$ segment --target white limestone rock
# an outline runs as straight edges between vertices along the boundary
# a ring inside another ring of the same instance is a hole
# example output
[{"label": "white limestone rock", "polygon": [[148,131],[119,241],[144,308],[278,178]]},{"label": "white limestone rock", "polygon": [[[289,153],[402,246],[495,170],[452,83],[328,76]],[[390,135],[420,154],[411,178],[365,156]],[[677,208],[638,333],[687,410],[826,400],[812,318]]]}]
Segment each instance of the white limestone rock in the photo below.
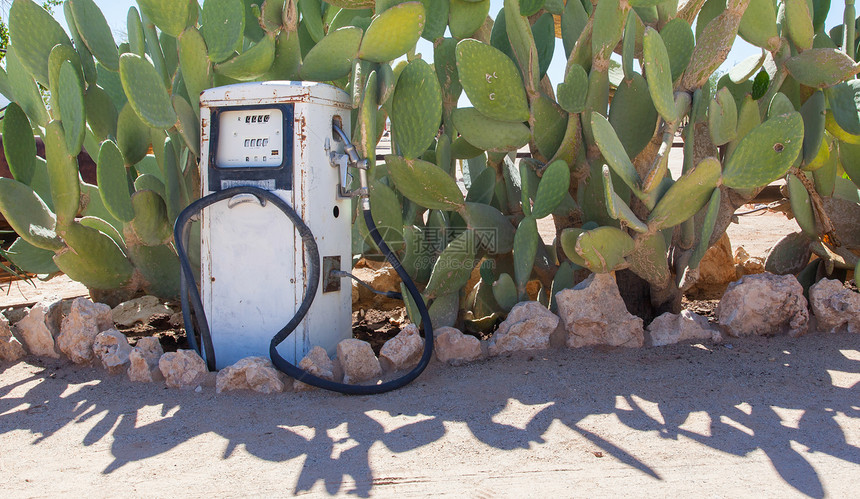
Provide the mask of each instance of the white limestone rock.
[{"label": "white limestone rock", "polygon": [[26,353],[21,343],[12,335],[9,323],[5,316],[0,315],[0,361],[16,362],[27,354]]},{"label": "white limestone rock", "polygon": [[844,287],[840,280],[822,279],[811,287],[809,293],[812,311],[817,320],[817,328],[824,332],[839,332],[860,333],[860,294]]},{"label": "white limestone rock", "polygon": [[164,353],[163,349],[157,337],[143,337],[138,340],[135,346],[129,354],[129,367],[127,372],[130,380],[136,382],[152,382],[164,378],[159,369],[159,360]]},{"label": "white limestone rock", "polygon": [[566,345],[571,348],[575,348],[600,345],[630,347],[641,347],[644,343],[644,331],[642,319],[629,313],[621,297],[614,277],[607,273],[595,273],[571,289],[565,289],[556,294],[559,315],[567,334]]},{"label": "white limestone rock", "polygon": [[476,337],[464,334],[458,329],[451,327],[442,327],[434,330],[434,351],[439,361],[450,365],[457,366],[482,359],[484,355],[481,346],[480,342]]},{"label": "white limestone rock", "polygon": [[166,314],[171,315],[175,312],[158,298],[154,296],[143,296],[132,300],[121,303],[111,311],[112,318],[115,323],[124,326],[131,326],[138,322],[146,322],[153,316],[159,314]]},{"label": "white limestone rock", "polygon": [[424,340],[420,335],[418,327],[414,324],[408,324],[394,337],[390,339],[385,343],[380,351],[380,363],[384,371],[388,372],[408,369],[414,367],[419,361],[423,353],[424,347]]},{"label": "white limestone rock", "polygon": [[711,341],[718,343],[722,341],[722,336],[716,328],[711,327],[706,318],[688,310],[684,310],[679,314],[665,313],[654,319],[647,329],[650,335],[652,346],[662,346],[690,341]]},{"label": "white limestone rock", "polygon": [[285,387],[282,374],[276,370],[270,360],[264,357],[249,357],[240,360],[236,363],[219,371],[216,377],[216,392],[221,393],[225,391],[242,390],[251,390],[259,393],[270,394],[283,392]]},{"label": "white limestone rock", "polygon": [[113,374],[118,374],[126,370],[129,363],[129,356],[132,350],[127,338],[124,334],[115,329],[109,329],[109,330],[98,333],[94,340],[92,349],[94,354],[101,362],[104,368]]},{"label": "white limestone rock", "polygon": [[193,388],[200,384],[205,380],[208,370],[205,362],[194,350],[185,350],[181,349],[175,352],[168,352],[161,356],[158,363],[159,369],[165,379],[166,385],[171,388]]},{"label": "white limestone rock", "polygon": [[113,328],[114,324],[111,315],[111,308],[107,305],[93,302],[85,298],[78,298],[73,301],[69,314],[63,319],[59,336],[57,338],[57,344],[61,351],[75,363],[81,364],[90,362],[94,359],[93,344],[96,336],[101,332]]},{"label": "white limestone rock", "polygon": [[351,384],[359,383],[365,381],[378,379],[382,375],[382,371],[379,361],[373,351],[371,346],[368,342],[352,338],[348,338],[338,343],[337,348],[337,358],[344,372],[344,383]]},{"label": "white limestone rock", "polygon": [[550,346],[550,337],[557,327],[561,319],[538,302],[531,301],[520,303],[514,306],[504,321],[493,335],[489,345],[489,355],[493,356],[515,351],[545,349]]},{"label": "white limestone rock", "polygon": [[720,325],[732,336],[765,335],[774,335],[786,328],[789,335],[795,337],[807,333],[809,316],[806,299],[803,295],[803,288],[793,275],[776,275],[769,273],[748,275],[729,285],[719,304],[717,312]]},{"label": "white limestone rock", "polygon": [[34,356],[59,358],[60,354],[54,339],[60,334],[60,322],[62,318],[62,301],[58,298],[48,298],[27,309],[26,316],[14,325],[17,336],[21,338],[28,351]]},{"label": "white limestone rock", "polygon": [[[319,346],[314,346],[308,353],[298,364],[299,368],[315,376],[331,381],[339,381],[341,378],[338,371],[338,367],[335,362],[330,359],[325,349]],[[316,387],[294,379],[292,388],[296,391],[307,391],[316,389]]]}]

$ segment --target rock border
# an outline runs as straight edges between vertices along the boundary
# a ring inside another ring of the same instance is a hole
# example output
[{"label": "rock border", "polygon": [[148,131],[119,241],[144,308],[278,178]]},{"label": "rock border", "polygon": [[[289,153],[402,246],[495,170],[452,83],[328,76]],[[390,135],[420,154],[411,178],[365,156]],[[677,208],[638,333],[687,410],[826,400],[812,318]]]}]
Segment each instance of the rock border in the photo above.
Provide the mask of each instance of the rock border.
[{"label": "rock border", "polygon": [[[678,314],[664,313],[644,328],[641,320],[627,312],[612,274],[594,274],[573,288],[557,293],[558,314],[534,301],[517,303],[488,342],[449,326],[434,330],[434,356],[436,363],[458,366],[520,351],[536,351],[564,346],[655,347],[686,342],[721,343],[725,337],[789,335],[795,337],[810,332],[860,334],[860,295],[836,280],[823,279],[810,288],[808,302],[795,276],[779,276],[766,273],[747,275],[730,284],[717,308],[718,325],[687,309]],[[133,348],[125,335],[116,329],[114,319],[145,320],[146,308],[160,314],[173,312],[162,302],[150,297],[110,308],[85,298],[74,298],[64,315],[62,301],[52,297],[29,308],[11,327],[6,317],[0,313],[0,362],[18,362],[28,356],[70,359],[74,364],[100,365],[111,375],[127,375],[132,382],[162,382],[169,388],[202,390],[202,386],[212,386],[218,394],[237,390],[267,394],[305,391],[316,389],[276,371],[269,358],[248,357],[215,373],[209,373],[204,360],[192,349],[165,353],[157,337],[142,337]],[[302,369],[327,380],[349,383],[377,383],[417,365],[424,348],[424,341],[415,325],[409,324],[384,344],[377,358],[368,342],[352,338],[343,340],[330,352],[316,345],[299,364]]]}]

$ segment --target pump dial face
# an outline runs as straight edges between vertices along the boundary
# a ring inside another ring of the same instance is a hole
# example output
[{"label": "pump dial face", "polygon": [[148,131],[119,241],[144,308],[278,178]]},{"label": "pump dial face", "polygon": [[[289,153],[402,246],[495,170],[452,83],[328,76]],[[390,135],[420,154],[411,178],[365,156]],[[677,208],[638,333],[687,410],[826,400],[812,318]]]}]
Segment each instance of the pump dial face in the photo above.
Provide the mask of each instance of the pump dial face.
[{"label": "pump dial face", "polygon": [[255,167],[268,168],[278,167],[282,164],[284,152],[284,123],[282,110],[275,108],[270,109],[238,110],[225,111],[219,115],[219,130],[215,161],[216,166],[223,168],[251,168]]}]

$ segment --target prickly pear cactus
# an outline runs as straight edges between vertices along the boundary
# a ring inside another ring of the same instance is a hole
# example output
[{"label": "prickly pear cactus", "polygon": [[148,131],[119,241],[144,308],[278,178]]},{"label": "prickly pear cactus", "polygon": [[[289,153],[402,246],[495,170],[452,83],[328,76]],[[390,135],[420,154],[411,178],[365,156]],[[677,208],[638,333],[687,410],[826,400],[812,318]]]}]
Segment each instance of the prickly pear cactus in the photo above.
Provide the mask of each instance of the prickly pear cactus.
[{"label": "prickly pear cactus", "polygon": [[[31,0],[14,0],[10,13],[11,45],[0,89],[12,102],[3,125],[5,152],[15,180],[0,181],[0,209],[19,234],[11,260],[45,274],[61,270],[95,288],[145,289],[167,296],[176,293],[175,257],[168,228],[180,209],[197,195],[197,94],[208,87],[243,81],[302,79],[330,82],[353,96],[353,141],[370,162],[372,213],[384,237],[423,292],[436,326],[463,321],[472,330],[490,330],[518,300],[530,298],[554,307],[553,294],[589,272],[626,272],[647,285],[637,299],[653,311],[679,308],[682,291],[696,281],[704,251],[723,234],[735,211],[771,182],[788,176],[788,194],[802,233],[773,257],[793,258],[791,250],[814,252],[824,270],[856,267],[860,240],[860,104],[854,0],[845,1],[844,24],[824,31],[831,2],[733,0],[704,2],[591,0],[545,1],[505,0],[503,10],[490,12],[490,1],[373,1],[269,0],[265,2],[140,0],[128,13],[128,43],[117,44],[91,0],[67,0],[65,8],[70,34]],[[716,81],[712,78],[739,36],[762,50]],[[75,155],[80,147],[98,160],[98,187],[80,182]],[[378,256],[361,217],[356,217],[353,253]],[[669,154],[677,140],[683,142],[683,172],[675,178],[668,170]],[[560,81],[550,81],[549,60],[560,51],[567,60]],[[377,145],[391,122],[391,153],[377,163]],[[31,138],[35,133],[49,145],[47,158],[37,158]],[[555,227],[555,239],[545,242],[537,228],[545,223]],[[51,91],[47,103],[39,96],[39,86]]]}]

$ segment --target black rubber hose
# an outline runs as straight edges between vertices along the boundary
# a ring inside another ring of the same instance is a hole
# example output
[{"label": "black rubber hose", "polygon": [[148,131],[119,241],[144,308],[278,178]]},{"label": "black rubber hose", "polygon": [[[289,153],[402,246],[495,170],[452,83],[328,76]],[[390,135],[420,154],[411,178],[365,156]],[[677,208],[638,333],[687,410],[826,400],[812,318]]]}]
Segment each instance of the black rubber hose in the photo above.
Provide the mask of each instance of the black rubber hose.
[{"label": "black rubber hose", "polygon": [[295,315],[272,339],[270,346],[270,356],[274,366],[294,379],[317,387],[350,395],[364,395],[382,393],[405,386],[419,376],[429,363],[432,355],[433,341],[432,323],[426,306],[416,286],[378,232],[369,210],[364,210],[364,217],[372,238],[391,263],[414,299],[421,315],[425,331],[425,346],[423,354],[416,367],[400,378],[378,385],[352,385],[330,381],[310,374],[284,359],[277,351],[277,346],[289,336],[304,318],[315,297],[320,279],[320,260],[317,246],[311,230],[289,204],[271,192],[251,186],[240,186],[216,192],[192,203],[178,216],[174,229],[174,238],[180,262],[181,272],[181,297],[186,334],[190,345],[200,354],[200,349],[194,334],[195,328],[189,310],[193,310],[195,318],[200,325],[201,342],[206,353],[207,366],[211,371],[215,370],[215,355],[207,320],[184,244],[191,219],[204,208],[222,200],[229,199],[238,194],[248,193],[271,202],[289,217],[302,237],[310,262],[310,269],[305,281],[307,286],[303,299]]}]

